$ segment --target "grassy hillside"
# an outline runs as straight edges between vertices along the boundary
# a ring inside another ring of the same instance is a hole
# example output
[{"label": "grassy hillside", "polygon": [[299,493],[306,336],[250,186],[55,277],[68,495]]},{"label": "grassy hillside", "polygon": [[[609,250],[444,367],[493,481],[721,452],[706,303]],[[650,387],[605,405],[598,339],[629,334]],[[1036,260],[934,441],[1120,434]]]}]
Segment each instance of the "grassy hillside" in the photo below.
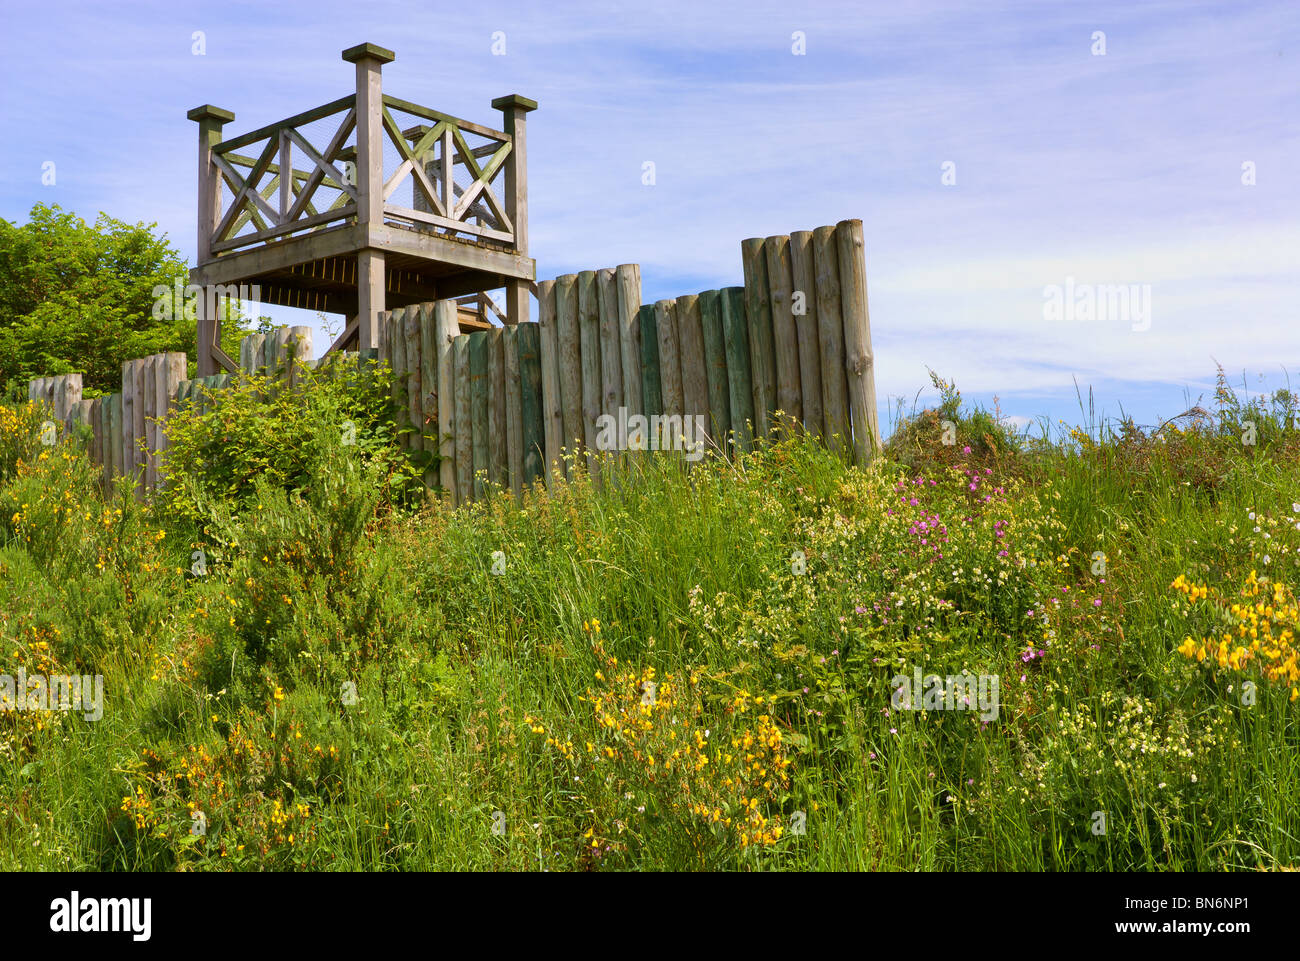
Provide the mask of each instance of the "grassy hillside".
[{"label": "grassy hillside", "polygon": [[[946,389],[942,407],[907,419],[871,469],[850,468],[816,444],[790,439],[737,461],[686,466],[669,453],[607,468],[603,491],[582,478],[516,505],[508,495],[453,513],[423,503],[385,422],[365,415],[384,385],[318,383],[303,400],[243,390],[219,411],[177,426],[169,497],[146,509],[118,489],[103,497],[75,438],[42,446],[38,410],[0,405],[0,675],[103,675],[102,719],[65,711],[0,713],[0,867],[7,869],[931,869],[1190,870],[1300,865],[1300,702],[1295,639],[1300,557],[1300,441],[1288,396],[1245,407],[1224,387],[1214,413],[1194,411],[1157,431],[1076,429],[1051,443],[1014,435]],[[929,684],[907,708],[893,678],[916,671],[965,689],[946,699]]]}]

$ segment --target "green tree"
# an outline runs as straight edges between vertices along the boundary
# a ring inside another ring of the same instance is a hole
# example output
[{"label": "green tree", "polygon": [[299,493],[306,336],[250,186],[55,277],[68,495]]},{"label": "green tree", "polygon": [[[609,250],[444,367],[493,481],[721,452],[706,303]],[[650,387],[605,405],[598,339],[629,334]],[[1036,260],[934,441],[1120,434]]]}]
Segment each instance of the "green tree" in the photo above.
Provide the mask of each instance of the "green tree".
[{"label": "green tree", "polygon": [[[55,205],[36,204],[26,225],[16,225],[0,218],[0,385],[23,393],[30,378],[81,371],[87,396],[120,390],[122,362],[162,351],[184,351],[194,361],[197,325],[191,310],[155,310],[159,287],[172,291],[178,281],[183,288],[189,281],[186,261],[154,224],[128,224],[101,213],[93,226]],[[238,341],[248,327],[232,304],[223,323],[222,344],[227,353],[237,356]]]}]

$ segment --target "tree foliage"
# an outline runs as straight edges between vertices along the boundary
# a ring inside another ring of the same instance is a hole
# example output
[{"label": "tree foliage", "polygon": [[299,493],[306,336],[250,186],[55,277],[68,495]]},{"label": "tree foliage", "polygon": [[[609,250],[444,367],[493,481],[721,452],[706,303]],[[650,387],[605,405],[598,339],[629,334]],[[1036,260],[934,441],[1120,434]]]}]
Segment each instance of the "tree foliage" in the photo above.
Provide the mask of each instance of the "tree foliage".
[{"label": "tree foliage", "polygon": [[[196,353],[196,322],[192,311],[155,311],[157,287],[173,290],[178,280],[183,288],[189,281],[186,261],[154,224],[128,224],[101,213],[93,226],[56,205],[36,204],[23,226],[0,219],[0,382],[8,390],[24,391],[28,381],[36,377],[81,371],[87,397],[120,389],[122,362],[162,351],[185,351],[193,363]],[[237,319],[224,321],[222,343],[228,353],[236,351],[245,326]]]}]

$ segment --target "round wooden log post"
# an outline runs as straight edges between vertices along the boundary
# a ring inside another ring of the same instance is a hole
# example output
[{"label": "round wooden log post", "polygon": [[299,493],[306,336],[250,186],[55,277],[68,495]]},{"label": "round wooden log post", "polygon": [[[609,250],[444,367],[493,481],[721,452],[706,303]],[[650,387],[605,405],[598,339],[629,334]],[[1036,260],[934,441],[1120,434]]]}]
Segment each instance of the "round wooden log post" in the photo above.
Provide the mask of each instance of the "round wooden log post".
[{"label": "round wooden log post", "polygon": [[58,379],[56,398],[56,418],[67,427],[71,422],[74,409],[82,400],[82,375],[78,373],[61,375]]},{"label": "round wooden log post", "polygon": [[112,436],[111,424],[112,394],[101,397],[97,405],[97,411],[99,435],[97,445],[97,452],[101,469],[101,480],[105,487],[112,482],[113,473]]},{"label": "round wooden log post", "polygon": [[622,355],[619,339],[620,330],[619,297],[617,273],[615,269],[606,268],[597,272],[597,283],[600,305],[599,335],[600,351],[601,412],[617,419],[619,410],[624,405],[623,396]]},{"label": "round wooden log post", "polygon": [[788,235],[777,235],[765,239],[763,245],[767,268],[770,310],[772,314],[774,352],[777,383],[777,405],[784,413],[783,429],[801,424],[803,419],[801,375],[798,340],[791,302],[792,292],[792,273]]},{"label": "round wooden log post", "polygon": [[484,497],[489,476],[489,359],[489,331],[481,330],[470,334],[469,353],[472,443],[473,483],[473,498],[478,500]]},{"label": "round wooden log post", "polygon": [[158,356],[156,386],[157,396],[155,402],[158,420],[156,432],[155,467],[158,486],[162,485],[166,470],[165,451],[169,445],[167,421],[177,405],[176,392],[186,372],[187,357],[184,352],[168,352]]},{"label": "round wooden log post", "polygon": [[556,278],[556,321],[559,349],[559,366],[560,398],[563,415],[563,430],[561,444],[566,476],[571,476],[570,467],[578,462],[573,455],[581,444],[584,433],[582,421],[582,387],[577,288],[577,276],[569,273]]},{"label": "round wooden log post", "polygon": [[102,433],[100,423],[101,404],[100,398],[89,400],[84,398],[82,402],[85,421],[91,428],[91,434],[89,444],[89,453],[91,462],[102,469],[102,463],[100,459],[100,448]]},{"label": "round wooden log post", "polygon": [[120,391],[111,395],[110,417],[112,469],[112,480],[124,475],[123,460],[124,449],[122,428],[123,420],[123,395]]},{"label": "round wooden log post", "polygon": [[400,314],[395,312],[399,326],[398,333],[403,342],[406,380],[405,384],[406,418],[414,432],[409,435],[410,448],[416,452],[424,449],[424,424],[422,395],[424,390],[422,376],[423,363],[420,354],[421,341],[420,330],[420,313],[418,305],[407,306]]},{"label": "round wooden log post", "polygon": [[813,255],[813,233],[809,231],[797,231],[790,235],[789,247],[792,281],[791,308],[795,323],[798,345],[804,428],[809,434],[819,439],[824,436],[824,411],[821,369],[821,351],[816,300],[816,282]]},{"label": "round wooden log post", "polygon": [[623,403],[627,410],[628,417],[644,413],[642,401],[642,366],[641,327],[639,321],[639,313],[641,306],[641,280],[638,264],[622,264],[615,269],[615,278],[617,289],[617,325],[619,333],[619,350]]},{"label": "round wooden log post", "polygon": [[838,248],[845,343],[845,367],[848,378],[848,391],[857,463],[867,465],[881,448],[874,378],[874,364],[869,325],[863,231],[861,220],[846,220],[836,224],[836,239]]},{"label": "round wooden log post", "polygon": [[773,427],[772,417],[777,405],[774,339],[766,259],[762,238],[748,238],[741,243],[745,298],[745,309],[750,355],[750,376],[753,394],[754,434],[756,438],[766,438]]},{"label": "round wooden log post", "polygon": [[406,355],[406,340],[404,334],[405,307],[387,313],[384,323],[387,329],[387,339],[391,352],[390,364],[392,368],[391,397],[394,420],[402,448],[409,450],[412,446],[412,434],[408,431],[411,427],[407,397],[408,365]]},{"label": "round wooden log post", "polygon": [[304,382],[304,370],[311,367],[314,353],[313,336],[313,328],[306,326],[291,326],[286,329],[286,363],[288,370],[286,381],[291,388],[298,388]]},{"label": "round wooden log post", "polygon": [[144,460],[145,480],[145,490],[151,492],[156,489],[158,477],[157,464],[160,410],[159,399],[160,368],[164,355],[156,354],[145,358],[144,363],[143,409],[146,452]]},{"label": "round wooden log post", "polygon": [[509,483],[507,462],[506,385],[504,337],[502,327],[493,327],[487,332],[487,406],[488,478],[491,483],[506,488]]},{"label": "round wooden log post", "polygon": [[453,343],[455,378],[455,454],[457,505],[467,505],[473,497],[473,435],[471,411],[471,404],[469,335],[463,334],[456,337]]},{"label": "round wooden log post", "polygon": [[664,299],[654,303],[654,312],[659,351],[659,374],[661,386],[662,407],[663,415],[680,417],[683,412],[683,401],[678,323],[675,301]]},{"label": "round wooden log post", "polygon": [[524,323],[516,328],[521,391],[521,413],[523,444],[523,487],[529,487],[540,477],[549,485],[554,476],[544,461],[546,438],[543,422],[543,366],[546,359],[542,351],[541,328],[539,324]]},{"label": "round wooden log post", "polygon": [[651,304],[644,304],[639,308],[638,315],[641,345],[642,409],[647,420],[663,413],[663,394],[661,382],[659,347],[659,339],[655,306]]},{"label": "round wooden log post", "polygon": [[523,487],[524,442],[521,373],[519,358],[518,325],[504,326],[502,335],[505,371],[506,446],[507,468],[510,486],[516,500],[521,499]]},{"label": "round wooden log post", "polygon": [[133,415],[134,447],[134,463],[137,480],[137,495],[142,501],[148,488],[147,468],[149,444],[146,426],[147,422],[146,398],[148,394],[148,358],[139,358],[135,374]]},{"label": "round wooden log post", "polygon": [[424,485],[427,490],[438,486],[439,472],[436,460],[440,450],[437,406],[439,393],[438,358],[436,343],[436,325],[433,306],[426,303],[413,308],[418,315],[421,395],[420,393],[420,424],[423,437],[422,448],[431,455],[430,463],[424,474]]},{"label": "round wooden log post", "polygon": [[695,429],[698,424],[705,431],[709,430],[710,410],[707,365],[700,303],[697,295],[689,294],[676,298],[676,312],[679,342],[680,375],[683,400],[683,428],[692,443],[703,440]]},{"label": "round wooden log post", "polygon": [[576,291],[577,295],[580,356],[582,440],[586,455],[587,470],[595,485],[599,485],[596,451],[596,422],[602,411],[600,336],[600,303],[596,271],[586,269],[577,275]]},{"label": "round wooden log post", "polygon": [[261,333],[252,333],[243,337],[240,342],[240,369],[249,378],[255,377],[264,367],[264,359],[266,335]]},{"label": "round wooden log post", "polygon": [[[262,357],[259,365],[265,369],[265,374],[269,382],[274,383],[277,377],[276,370],[277,362],[276,343],[279,327],[267,332],[264,336],[262,344]],[[206,378],[213,375],[204,375],[205,384]]]},{"label": "round wooden log post", "polygon": [[440,460],[439,469],[439,484],[443,489],[446,500],[453,505],[457,503],[456,444],[457,429],[456,410],[454,342],[460,335],[455,301],[441,300],[434,304],[435,343],[438,385],[437,435]]},{"label": "round wooden log post", "polygon": [[719,295],[725,347],[728,365],[728,382],[731,426],[735,449],[748,452],[753,446],[755,413],[751,366],[752,353],[749,342],[749,327],[746,316],[745,289],[741,287],[728,287],[720,290]]},{"label": "round wooden log post", "polygon": [[842,453],[850,449],[852,438],[849,417],[847,380],[844,357],[844,332],[840,288],[838,251],[835,240],[835,227],[822,225],[813,231],[813,259],[815,274],[819,343],[821,354],[824,430],[829,449]]},{"label": "round wooden log post", "polygon": [[[72,403],[69,413],[69,422],[73,425],[89,425],[92,401],[83,399]],[[89,445],[89,452],[93,457],[93,437]]]},{"label": "round wooden log post", "polygon": [[135,432],[134,425],[136,360],[129,360],[122,363],[122,391],[120,431],[122,449],[119,474],[134,480],[135,464],[134,444]]},{"label": "round wooden log post", "polygon": [[725,338],[722,321],[720,291],[708,290],[698,294],[698,305],[704,349],[704,358],[707,382],[709,418],[708,429],[709,435],[725,455],[731,453],[728,444],[731,427],[729,381]]},{"label": "round wooden log post", "polygon": [[[539,347],[543,424],[545,439],[543,470],[548,488],[551,484],[551,473],[557,469],[562,470],[561,453],[563,430],[563,412],[560,395],[559,366],[559,344],[556,315],[557,309],[556,280],[548,280],[538,283],[539,317]],[[525,345],[520,344],[521,357]]]},{"label": "round wooden log post", "polygon": [[392,312],[381,310],[376,312],[376,329],[377,343],[375,347],[377,360],[386,363],[391,367],[393,358],[389,322]]}]

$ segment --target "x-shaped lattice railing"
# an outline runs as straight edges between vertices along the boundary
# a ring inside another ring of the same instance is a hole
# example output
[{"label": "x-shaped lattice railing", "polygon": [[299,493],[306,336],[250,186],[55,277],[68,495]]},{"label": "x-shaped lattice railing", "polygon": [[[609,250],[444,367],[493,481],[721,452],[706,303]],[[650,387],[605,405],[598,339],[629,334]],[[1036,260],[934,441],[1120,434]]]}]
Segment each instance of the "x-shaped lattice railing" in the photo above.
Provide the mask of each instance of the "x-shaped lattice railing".
[{"label": "x-shaped lattice railing", "polygon": [[[502,173],[513,146],[507,134],[384,96],[383,127],[402,160],[384,185],[384,213],[390,217],[509,244],[514,242],[514,227],[492,184]],[[402,131],[389,110],[389,106],[431,121],[433,125]],[[404,207],[388,201],[407,178],[413,178],[413,197],[416,207]],[[465,139],[465,130],[486,139],[486,144],[472,149]],[[471,181],[464,188],[455,182],[455,173],[458,166],[467,172]]]},{"label": "x-shaped lattice railing", "polygon": [[[213,163],[234,196],[229,206],[225,208],[211,239],[213,254],[269,240],[303,230],[311,229],[354,216],[358,208],[355,167],[347,164],[342,171],[335,165],[356,123],[355,96],[348,97],[220,144],[213,148]],[[297,128],[346,110],[345,118],[324,150],[319,152]],[[319,210],[311,201],[322,184],[340,192],[327,209]],[[312,163],[310,170],[295,170],[292,165],[292,152],[296,149]],[[238,148],[266,141],[257,158],[234,153]],[[240,236],[240,231],[251,221],[257,230]],[[263,187],[259,181],[270,173],[271,179]],[[278,191],[278,204],[273,206],[270,199]],[[278,153],[279,164],[272,162]]]}]

